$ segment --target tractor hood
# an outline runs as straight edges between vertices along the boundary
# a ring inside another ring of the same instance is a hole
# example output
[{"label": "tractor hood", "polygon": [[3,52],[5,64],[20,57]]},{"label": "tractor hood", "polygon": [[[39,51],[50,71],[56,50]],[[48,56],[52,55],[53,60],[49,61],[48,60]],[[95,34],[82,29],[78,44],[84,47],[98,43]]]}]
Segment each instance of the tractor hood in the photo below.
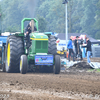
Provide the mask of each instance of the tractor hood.
[{"label": "tractor hood", "polygon": [[32,45],[30,49],[31,54],[42,53],[48,53],[48,36],[42,33],[38,33],[34,32],[30,34],[30,38],[32,41]]},{"label": "tractor hood", "polygon": [[31,33],[30,36],[31,39],[34,40],[47,40],[48,42],[48,36],[43,33]]}]

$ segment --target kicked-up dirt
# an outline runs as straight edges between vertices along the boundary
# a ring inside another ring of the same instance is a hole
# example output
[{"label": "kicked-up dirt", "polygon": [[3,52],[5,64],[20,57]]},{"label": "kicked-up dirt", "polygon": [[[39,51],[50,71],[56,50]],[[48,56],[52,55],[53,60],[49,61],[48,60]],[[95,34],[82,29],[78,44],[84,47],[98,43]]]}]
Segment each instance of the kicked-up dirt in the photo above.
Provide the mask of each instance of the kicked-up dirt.
[{"label": "kicked-up dirt", "polygon": [[61,73],[57,75],[50,73],[29,73],[25,74],[15,73],[6,73],[0,72],[0,100],[100,100],[100,73],[92,72],[78,72],[71,71],[67,72]]}]

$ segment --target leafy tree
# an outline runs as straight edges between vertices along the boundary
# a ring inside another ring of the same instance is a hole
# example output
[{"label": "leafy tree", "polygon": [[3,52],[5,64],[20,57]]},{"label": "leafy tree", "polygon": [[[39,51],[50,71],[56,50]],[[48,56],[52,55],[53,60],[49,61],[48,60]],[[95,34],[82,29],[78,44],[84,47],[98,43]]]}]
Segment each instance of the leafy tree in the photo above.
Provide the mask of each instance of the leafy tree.
[{"label": "leafy tree", "polygon": [[69,29],[69,33],[72,33],[72,14],[73,10],[72,12],[73,4],[73,0],[70,0],[68,3],[68,21]]},{"label": "leafy tree", "polygon": [[20,30],[19,26],[15,25],[16,26],[11,27],[13,26],[8,26],[6,30],[6,32],[11,32],[12,33],[21,31]]},{"label": "leafy tree", "polygon": [[38,18],[39,26],[39,32],[45,32],[47,23],[46,22],[44,18],[43,17],[39,17],[41,18]]},{"label": "leafy tree", "polygon": [[82,1],[80,0],[75,0],[74,2],[73,0],[73,5],[72,12],[73,10],[72,17],[72,32],[75,33],[80,33],[80,32],[82,28],[80,24],[82,16],[83,16],[83,12]]},{"label": "leafy tree", "polygon": [[93,26],[95,22],[95,7],[93,1],[93,0],[91,2],[87,0],[84,0],[83,2],[83,6],[85,9],[83,13],[84,13],[84,14],[81,20],[81,24],[80,22],[82,28],[81,32],[87,33],[88,34],[92,36],[96,35],[95,34],[95,30]]},{"label": "leafy tree", "polygon": [[52,0],[48,1],[50,0],[45,0],[40,6],[37,12],[38,14],[38,16],[43,16],[45,19],[47,23],[47,27],[46,31],[53,31],[61,33],[65,31],[64,28],[65,30],[65,18],[64,11],[65,13],[64,5],[63,5],[61,0]]},{"label": "leafy tree", "polygon": [[[31,18],[36,17],[37,20],[38,18],[39,24],[39,30],[40,32],[49,31],[60,33],[65,33],[65,7],[62,3],[63,0],[4,0],[0,1],[1,8],[0,11],[0,13],[2,8],[3,21],[2,19],[2,27],[3,31],[7,31],[9,30],[11,32],[20,31],[21,24],[21,20],[26,17]],[[68,4],[68,24],[69,32],[72,33],[86,33],[92,36],[97,38],[99,37],[100,29],[100,7],[100,0],[90,0],[92,1],[86,0],[69,0]]]},{"label": "leafy tree", "polygon": [[95,30],[96,28],[96,33],[95,37],[98,39],[100,39],[100,0],[98,0],[97,4],[95,5],[97,6],[96,15],[95,17],[96,21],[94,24]]},{"label": "leafy tree", "polygon": [[5,17],[2,23],[3,32],[4,31],[6,31],[8,27],[9,30],[9,25],[11,27],[16,26],[16,25],[20,27],[21,25],[21,21],[25,16],[28,17],[27,15],[29,15],[29,14],[26,8],[28,8],[23,5],[27,2],[25,2],[23,3],[24,0],[4,0],[1,2],[3,14],[5,15]]},{"label": "leafy tree", "polygon": [[0,7],[0,32],[1,34],[2,26],[2,22],[3,16],[1,6]]}]

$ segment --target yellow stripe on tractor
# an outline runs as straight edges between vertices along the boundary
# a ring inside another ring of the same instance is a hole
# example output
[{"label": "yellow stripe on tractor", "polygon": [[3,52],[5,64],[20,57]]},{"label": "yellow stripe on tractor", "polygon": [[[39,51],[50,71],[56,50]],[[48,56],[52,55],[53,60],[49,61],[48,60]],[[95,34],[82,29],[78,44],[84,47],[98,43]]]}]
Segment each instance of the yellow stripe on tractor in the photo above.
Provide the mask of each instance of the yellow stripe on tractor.
[{"label": "yellow stripe on tractor", "polygon": [[47,41],[49,39],[43,39],[33,38],[29,38],[32,40],[46,40]]}]

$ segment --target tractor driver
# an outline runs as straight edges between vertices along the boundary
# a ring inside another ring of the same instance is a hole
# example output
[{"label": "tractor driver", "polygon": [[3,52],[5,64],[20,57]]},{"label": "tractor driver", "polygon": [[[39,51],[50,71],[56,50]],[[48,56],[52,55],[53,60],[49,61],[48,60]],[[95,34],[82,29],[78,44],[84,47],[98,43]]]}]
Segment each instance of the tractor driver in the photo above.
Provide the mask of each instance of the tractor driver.
[{"label": "tractor driver", "polygon": [[[27,42],[27,48],[29,48],[31,43],[30,42],[30,33],[32,32],[31,29],[32,31],[31,26],[32,25],[31,20],[30,22],[27,26],[25,30],[25,34],[24,32]],[[36,31],[37,30],[35,26],[34,27],[34,31]]]}]

